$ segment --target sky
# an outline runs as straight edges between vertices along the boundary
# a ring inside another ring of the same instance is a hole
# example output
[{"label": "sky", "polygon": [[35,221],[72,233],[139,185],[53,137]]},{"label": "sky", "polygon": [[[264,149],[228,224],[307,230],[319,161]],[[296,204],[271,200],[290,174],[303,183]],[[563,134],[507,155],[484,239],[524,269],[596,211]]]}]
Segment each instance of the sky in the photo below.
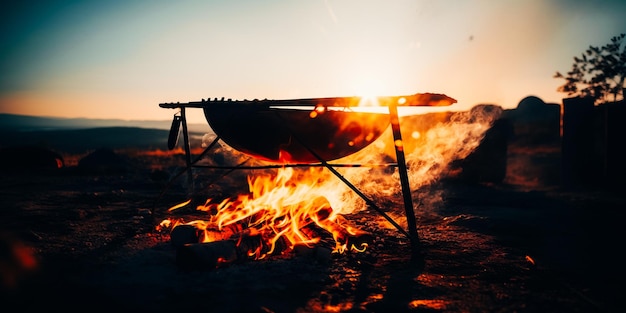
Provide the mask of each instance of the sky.
[{"label": "sky", "polygon": [[[559,103],[567,95],[555,91],[564,81],[553,77],[556,71],[564,73],[571,69],[574,56],[579,56],[590,46],[604,46],[613,37],[626,32],[626,1],[618,0],[292,0],[185,0],[175,1],[153,0],[52,0],[48,1],[18,1],[3,5],[0,25],[0,112],[38,116],[170,120],[175,111],[158,107],[158,103],[196,101],[207,98],[274,99],[375,95],[388,96],[429,92],[445,94],[458,100],[450,109],[465,110],[479,104],[492,104],[514,109],[524,97],[535,96],[547,103]],[[205,122],[201,110],[189,109],[189,121]]]}]

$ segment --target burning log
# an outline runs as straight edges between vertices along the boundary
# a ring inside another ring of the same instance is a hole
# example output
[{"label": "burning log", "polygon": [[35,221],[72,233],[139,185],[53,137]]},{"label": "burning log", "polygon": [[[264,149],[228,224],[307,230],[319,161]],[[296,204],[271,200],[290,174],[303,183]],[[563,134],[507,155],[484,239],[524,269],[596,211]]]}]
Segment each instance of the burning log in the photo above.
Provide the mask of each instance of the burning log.
[{"label": "burning log", "polygon": [[[272,180],[250,182],[253,194],[240,196],[217,203],[209,201],[203,206],[199,206],[197,210],[211,212],[209,221],[198,220],[186,223],[181,220],[162,222],[161,227],[171,228],[170,235],[171,244],[177,249],[177,262],[180,267],[187,269],[212,269],[224,264],[251,259],[262,259],[271,255],[280,255],[290,251],[302,255],[309,255],[321,261],[328,261],[335,252],[342,253],[346,251],[364,251],[371,243],[373,239],[370,233],[358,229],[332,208],[325,196],[312,195],[310,200],[301,201],[301,195],[309,189],[291,189],[297,185],[288,179],[292,177],[292,171],[278,177],[281,188],[270,189]],[[276,194],[293,197],[290,201],[277,197]]]},{"label": "burning log", "polygon": [[[318,223],[311,223],[300,229],[311,238],[320,238],[322,243],[328,242],[327,246],[333,251],[343,252],[347,250],[349,251],[353,250],[362,251],[373,242],[374,238],[372,234],[366,231],[360,230],[348,225],[348,221],[338,215],[335,221],[324,219],[319,220]],[[332,241],[334,241],[334,248],[328,239],[325,238],[332,235]],[[315,246],[320,246],[319,244]]]},{"label": "burning log", "polygon": [[371,244],[373,239],[370,233],[354,229],[346,225],[347,221],[341,218],[336,221],[330,221],[325,214],[321,213],[317,222],[310,221],[300,229],[308,238],[318,238],[315,244],[295,243],[290,243],[283,237],[277,237],[273,240],[268,241],[266,236],[253,228],[244,229],[241,225],[230,225],[221,230],[198,228],[206,226],[200,223],[182,224],[175,226],[170,233],[171,244],[176,248],[176,263],[182,270],[210,270],[229,264],[254,259],[264,258],[268,255],[277,255],[292,251],[298,256],[310,258],[324,264],[331,260],[333,252],[341,252],[353,250],[361,251]]},{"label": "burning log", "polygon": [[298,244],[294,246],[293,252],[298,256],[311,258],[321,263],[329,263],[332,258],[332,249],[328,248],[329,247],[321,246],[317,245],[312,247],[302,244]]},{"label": "burning log", "polygon": [[219,241],[203,243],[196,243],[186,244],[177,249],[176,262],[179,267],[186,270],[207,270],[217,268],[219,264],[226,263],[232,263],[239,259],[236,242],[231,240],[222,240],[224,241]]},{"label": "burning log", "polygon": [[237,240],[222,240],[210,242],[184,244],[177,249],[176,259],[176,263],[181,269],[188,270],[211,270],[229,264],[237,262],[244,262],[250,259],[257,259],[262,258],[272,250],[274,254],[279,254],[288,250],[287,246],[281,238],[269,248],[260,235],[254,236],[244,236]]},{"label": "burning log", "polygon": [[196,226],[187,224],[179,225],[174,227],[170,233],[170,243],[176,248],[180,248],[185,245],[199,242],[200,234],[200,230]]},{"label": "burning log", "polygon": [[181,224],[174,226],[170,233],[170,242],[175,248],[179,248],[186,244],[209,242],[232,239],[241,234],[249,234],[248,230],[243,229],[241,225],[235,224],[225,227],[221,230],[209,228],[201,222],[197,221],[195,223]]}]

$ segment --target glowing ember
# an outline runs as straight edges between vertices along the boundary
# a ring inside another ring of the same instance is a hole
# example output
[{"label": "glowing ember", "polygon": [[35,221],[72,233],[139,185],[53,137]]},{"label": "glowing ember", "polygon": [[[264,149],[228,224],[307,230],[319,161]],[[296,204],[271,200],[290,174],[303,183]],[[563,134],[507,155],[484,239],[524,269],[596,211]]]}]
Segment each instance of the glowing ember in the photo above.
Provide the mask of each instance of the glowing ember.
[{"label": "glowing ember", "polygon": [[444,300],[438,300],[434,299],[436,300],[415,300],[411,301],[408,305],[410,309],[422,309],[437,310],[441,310],[446,309],[446,301]]}]

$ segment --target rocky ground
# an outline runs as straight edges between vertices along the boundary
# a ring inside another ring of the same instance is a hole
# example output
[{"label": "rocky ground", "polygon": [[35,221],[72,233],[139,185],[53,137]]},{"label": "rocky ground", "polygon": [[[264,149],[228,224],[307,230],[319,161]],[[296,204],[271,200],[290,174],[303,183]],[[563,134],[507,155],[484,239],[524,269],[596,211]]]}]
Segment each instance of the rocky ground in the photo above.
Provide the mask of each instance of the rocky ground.
[{"label": "rocky ground", "polygon": [[[370,247],[365,252],[327,255],[291,253],[262,260],[238,262],[215,269],[187,271],[176,266],[176,252],[167,235],[154,229],[157,223],[167,216],[166,208],[185,199],[187,190],[179,185],[165,185],[174,171],[153,165],[164,160],[134,157],[133,170],[111,173],[92,173],[72,171],[14,172],[0,178],[0,224],[2,231],[0,267],[3,307],[22,312],[62,310],[71,311],[122,311],[297,312],[621,312],[620,292],[625,272],[621,263],[625,198],[622,193],[597,190],[562,190],[556,187],[537,190],[507,185],[470,185],[444,181],[413,193],[418,200],[416,213],[424,266],[411,262],[409,243],[397,230],[379,226],[381,218],[375,211],[363,211],[346,218],[374,234]],[[403,211],[400,198],[386,200],[385,210],[400,216]]]}]

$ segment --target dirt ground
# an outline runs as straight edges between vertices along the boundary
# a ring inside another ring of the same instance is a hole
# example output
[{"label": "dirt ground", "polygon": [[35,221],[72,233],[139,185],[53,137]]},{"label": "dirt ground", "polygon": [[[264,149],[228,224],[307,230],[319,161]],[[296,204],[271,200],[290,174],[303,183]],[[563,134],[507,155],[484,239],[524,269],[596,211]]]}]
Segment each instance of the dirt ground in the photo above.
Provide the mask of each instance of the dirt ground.
[{"label": "dirt ground", "polygon": [[[0,268],[3,306],[19,312],[52,311],[112,311],[297,312],[619,312],[624,270],[621,260],[625,201],[624,193],[552,188],[537,190],[504,185],[466,185],[445,181],[415,192],[417,221],[424,267],[411,263],[408,240],[398,230],[379,227],[380,216],[374,211],[359,212],[346,218],[374,234],[373,242],[365,252],[327,255],[291,254],[253,261],[239,262],[215,269],[188,272],[176,266],[176,252],[167,235],[155,231],[155,225],[165,217],[167,208],[186,199],[186,189],[178,185],[165,190],[165,181],[147,160],[138,160],[134,170],[121,174],[100,175],[60,171],[5,175],[0,178],[0,224],[2,231]],[[400,198],[387,200],[385,210],[398,215],[403,213]]]}]

